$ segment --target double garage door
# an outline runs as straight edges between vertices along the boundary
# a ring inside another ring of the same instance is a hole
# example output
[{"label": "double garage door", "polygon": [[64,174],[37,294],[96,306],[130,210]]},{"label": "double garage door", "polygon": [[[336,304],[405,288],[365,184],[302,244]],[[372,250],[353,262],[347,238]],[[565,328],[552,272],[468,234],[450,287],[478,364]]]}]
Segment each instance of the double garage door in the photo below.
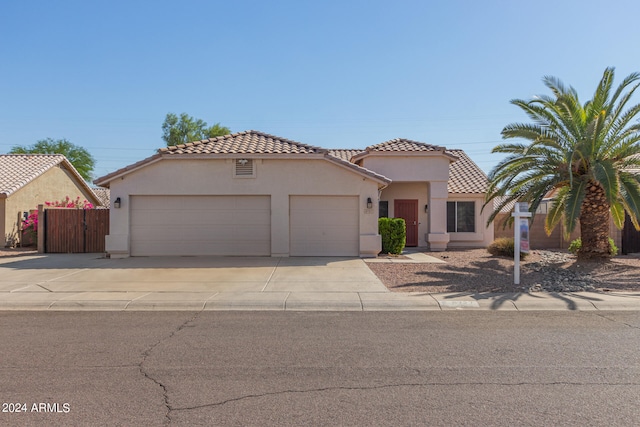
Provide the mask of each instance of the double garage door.
[{"label": "double garage door", "polygon": [[[271,196],[132,196],[130,225],[131,255],[140,256],[182,255],[186,256],[209,255],[271,256]],[[359,228],[358,197],[326,196],[291,196],[289,207],[289,251],[291,256],[359,256]],[[286,232],[274,230],[275,238],[285,238]]]},{"label": "double garage door", "polygon": [[189,256],[204,255],[243,255],[252,256],[271,255],[270,196],[132,196],[130,226],[131,256],[144,256],[181,255]]}]

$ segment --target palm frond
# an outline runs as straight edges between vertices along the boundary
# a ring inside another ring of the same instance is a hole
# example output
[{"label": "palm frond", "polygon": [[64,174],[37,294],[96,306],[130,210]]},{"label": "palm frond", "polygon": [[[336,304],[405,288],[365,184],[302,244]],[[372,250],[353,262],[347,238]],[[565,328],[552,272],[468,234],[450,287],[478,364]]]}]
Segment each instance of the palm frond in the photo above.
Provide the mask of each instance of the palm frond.
[{"label": "palm frond", "polygon": [[621,229],[624,227],[625,217],[625,212],[624,205],[617,201],[610,205],[610,210],[613,221],[616,228]]},{"label": "palm frond", "polygon": [[595,163],[593,167],[593,176],[597,182],[601,185],[604,190],[607,202],[611,205],[617,199],[619,191],[619,185],[617,177],[617,171],[612,162],[608,160],[602,160]]},{"label": "palm frond", "polygon": [[573,184],[569,189],[566,199],[564,213],[564,221],[566,232],[570,234],[574,230],[580,215],[583,200],[584,200],[586,192],[587,180],[585,179],[574,180]]},{"label": "palm frond", "polygon": [[557,194],[552,203],[551,207],[548,211],[547,216],[545,222],[545,231],[549,236],[553,230],[561,220],[563,216],[565,206],[566,196],[568,192],[569,187],[564,186],[560,189]]},{"label": "palm frond", "polygon": [[640,230],[640,227],[637,225],[640,218],[640,177],[634,173],[622,172],[619,177],[621,190],[620,191],[621,200],[635,227]]}]

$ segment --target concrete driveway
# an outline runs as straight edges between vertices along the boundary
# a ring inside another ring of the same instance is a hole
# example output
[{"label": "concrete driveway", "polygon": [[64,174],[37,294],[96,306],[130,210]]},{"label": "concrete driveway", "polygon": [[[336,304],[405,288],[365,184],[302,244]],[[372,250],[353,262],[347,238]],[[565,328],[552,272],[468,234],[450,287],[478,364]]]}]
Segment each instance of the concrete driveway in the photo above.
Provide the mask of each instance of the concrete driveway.
[{"label": "concrete driveway", "polygon": [[142,257],[120,259],[108,259],[96,254],[48,254],[34,256],[0,259],[0,307],[9,308],[15,306],[56,309],[170,309],[221,308],[232,309],[320,309],[329,302],[332,309],[362,309],[361,293],[388,293],[387,289],[366,265],[362,259],[313,257],[296,258],[244,257]]},{"label": "concrete driveway", "polygon": [[570,293],[454,294],[390,293],[361,258],[279,258],[257,257],[163,257],[107,259],[95,254],[49,254],[0,258],[0,310],[107,310],[111,311],[158,310],[278,310],[305,311],[456,310],[640,310],[640,295],[632,293]]}]

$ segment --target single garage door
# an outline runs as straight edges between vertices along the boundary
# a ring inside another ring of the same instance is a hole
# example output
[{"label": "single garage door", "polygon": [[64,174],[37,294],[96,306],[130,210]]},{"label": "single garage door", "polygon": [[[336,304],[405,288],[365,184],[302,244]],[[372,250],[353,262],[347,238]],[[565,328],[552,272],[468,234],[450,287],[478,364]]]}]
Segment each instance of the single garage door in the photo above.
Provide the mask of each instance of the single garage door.
[{"label": "single garage door", "polygon": [[131,256],[188,255],[234,255],[257,256],[270,255],[270,196],[132,196],[130,200],[131,205],[130,222]]},{"label": "single garage door", "polygon": [[359,219],[358,196],[290,196],[290,256],[359,256]]}]

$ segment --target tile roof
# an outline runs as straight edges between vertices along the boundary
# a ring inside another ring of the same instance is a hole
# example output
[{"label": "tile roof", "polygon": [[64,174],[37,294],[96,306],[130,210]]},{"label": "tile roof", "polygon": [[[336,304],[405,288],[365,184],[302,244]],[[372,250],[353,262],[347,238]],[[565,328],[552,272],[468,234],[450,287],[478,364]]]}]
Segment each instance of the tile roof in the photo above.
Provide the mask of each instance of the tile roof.
[{"label": "tile roof", "polygon": [[457,149],[446,150],[458,158],[455,162],[451,163],[448,186],[448,192],[456,194],[477,193],[485,193],[488,186],[488,179],[486,175],[467,155],[463,150]]},{"label": "tile roof", "polygon": [[[271,135],[251,130],[171,147],[160,148],[157,154],[94,180],[94,184],[101,186],[109,186],[109,182],[117,177],[161,159],[166,156],[198,154],[205,155],[235,155],[239,154],[268,155],[280,154],[289,155],[324,155],[325,159],[386,183],[392,182],[384,176],[350,162],[347,157],[331,155],[327,149],[309,145]],[[362,150],[351,150],[355,153]]]},{"label": "tile roof", "polygon": [[[500,213],[509,213],[514,210],[513,209],[517,200],[513,200],[509,202],[500,210]],[[496,210],[499,208],[500,204],[504,202],[507,198],[507,196],[500,196],[493,199],[493,209]]]},{"label": "tile roof", "polygon": [[92,190],[96,196],[100,201],[102,206],[108,208],[110,207],[110,189],[101,187],[93,187]]},{"label": "tile roof", "polygon": [[450,193],[464,194],[469,193],[485,193],[487,188],[487,177],[477,165],[461,150],[448,150],[444,147],[400,138],[367,147],[365,150],[357,149],[326,149],[301,143],[256,131],[251,130],[175,146],[160,148],[157,154],[109,174],[94,181],[95,184],[107,186],[112,179],[161,159],[165,156],[199,154],[225,155],[244,154],[253,155],[292,154],[323,154],[326,159],[383,182],[388,183],[392,181],[384,176],[355,164],[351,161],[356,157],[364,156],[372,152],[440,152],[454,160],[451,164],[448,189]]},{"label": "tile roof", "polygon": [[57,165],[62,165],[71,172],[90,194],[92,194],[91,190],[83,179],[69,161],[62,154],[0,154],[0,195],[9,196]]},{"label": "tile roof", "polygon": [[325,158],[330,161],[335,163],[340,164],[360,173],[376,179],[388,185],[392,180],[383,175],[377,173],[371,170],[358,165],[342,158],[333,155],[329,153],[325,153]]},{"label": "tile roof", "polygon": [[367,152],[375,151],[396,152],[418,152],[441,151],[445,151],[444,147],[424,143],[407,139],[397,138],[382,143],[366,147]]},{"label": "tile roof", "polygon": [[352,157],[353,157],[358,154],[362,154],[364,151],[360,149],[329,149],[328,152],[330,155],[343,160],[350,161]]},{"label": "tile roof", "polygon": [[0,155],[0,194],[10,195],[21,188],[64,160],[64,156],[60,155],[33,155],[7,154],[5,155]]},{"label": "tile roof", "polygon": [[158,150],[160,154],[278,154],[322,154],[328,151],[322,148],[313,146],[267,134],[260,132],[251,130],[249,131],[241,132],[175,146],[166,147]]}]

